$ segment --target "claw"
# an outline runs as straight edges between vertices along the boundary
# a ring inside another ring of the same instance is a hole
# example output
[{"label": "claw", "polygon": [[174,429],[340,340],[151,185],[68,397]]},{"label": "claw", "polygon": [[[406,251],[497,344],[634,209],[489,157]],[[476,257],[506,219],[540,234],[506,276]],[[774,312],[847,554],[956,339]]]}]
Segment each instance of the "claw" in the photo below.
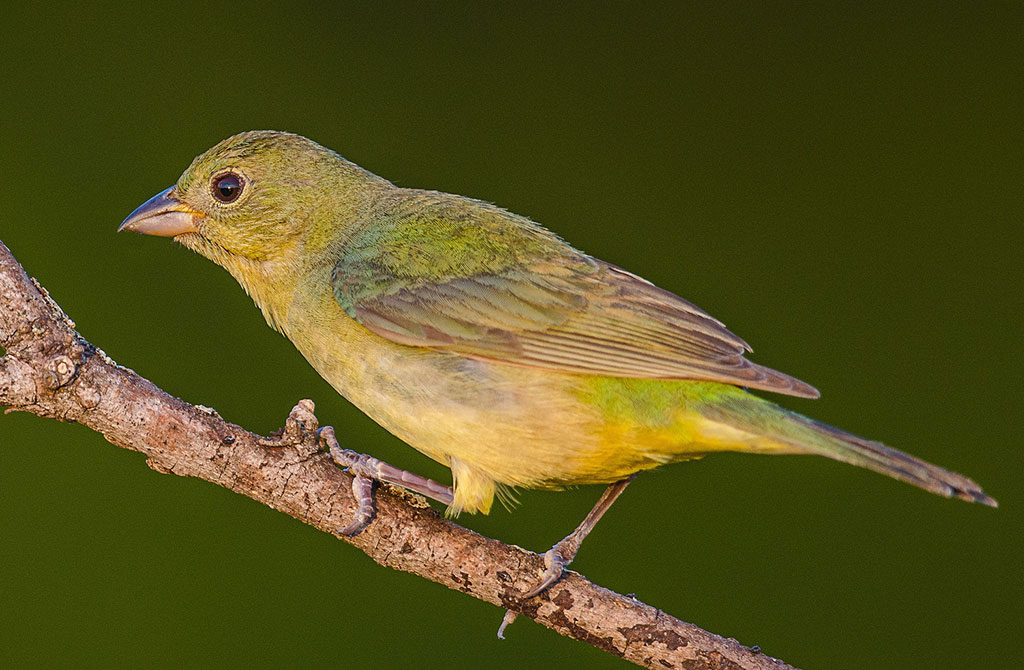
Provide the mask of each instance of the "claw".
[{"label": "claw", "polygon": [[[571,548],[567,549],[563,546],[567,544],[568,537],[554,546],[542,555],[544,559],[545,569],[539,582],[528,592],[521,596],[523,600],[535,597],[545,591],[563,576],[566,566],[571,562],[575,552],[568,556],[564,555],[566,551],[571,551]],[[499,639],[504,640],[505,629],[516,620],[518,614],[512,610],[506,610],[497,633]]]},{"label": "claw", "polygon": [[566,568],[575,556],[575,550],[569,556],[561,541],[543,554],[545,570],[542,574],[541,579],[533,588],[522,597],[526,599],[531,598],[546,590],[562,577]]},{"label": "claw", "polygon": [[358,475],[353,478],[352,487],[352,492],[357,504],[357,509],[354,520],[347,526],[339,531],[343,536],[353,536],[365,528],[375,515],[375,506],[372,492],[374,480]]},{"label": "claw", "polygon": [[504,633],[508,625],[512,624],[517,618],[517,613],[511,610],[506,610],[501,623],[497,632],[498,639],[505,640]]}]

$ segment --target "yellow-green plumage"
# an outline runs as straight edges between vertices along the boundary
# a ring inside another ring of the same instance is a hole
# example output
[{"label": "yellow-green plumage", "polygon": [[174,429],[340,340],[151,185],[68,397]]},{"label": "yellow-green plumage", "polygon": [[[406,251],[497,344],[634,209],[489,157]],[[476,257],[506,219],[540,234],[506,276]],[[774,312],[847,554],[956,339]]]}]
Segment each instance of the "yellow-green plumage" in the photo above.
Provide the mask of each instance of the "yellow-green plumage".
[{"label": "yellow-green plumage", "polygon": [[[199,157],[178,181],[173,194],[194,217],[195,226],[175,239],[227,268],[253,298],[271,324],[291,340],[320,374],[340,393],[399,438],[453,470],[455,511],[487,512],[500,487],[556,488],[564,485],[613,482],[645,469],[718,451],[819,454],[873,469],[943,495],[994,504],[967,478],[792,413],[745,392],[740,386],[815,398],[818,392],[804,383],[744,359],[746,344],[701,310],[631,274],[581,253],[538,224],[489,204],[455,195],[399,188],[306,139],[285,133],[253,132],[231,137]],[[219,203],[210,184],[224,173],[237,174],[245,187],[235,203]]]}]

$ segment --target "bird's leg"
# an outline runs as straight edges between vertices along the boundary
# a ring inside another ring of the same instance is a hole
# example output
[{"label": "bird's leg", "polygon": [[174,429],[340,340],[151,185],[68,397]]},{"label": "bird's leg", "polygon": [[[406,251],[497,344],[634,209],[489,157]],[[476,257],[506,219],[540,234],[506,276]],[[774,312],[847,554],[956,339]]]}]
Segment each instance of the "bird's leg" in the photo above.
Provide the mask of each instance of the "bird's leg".
[{"label": "bird's leg", "polygon": [[575,530],[556,544],[543,555],[546,568],[539,583],[523,596],[525,600],[538,595],[549,587],[561,577],[565,569],[573,560],[585,538],[633,479],[635,475],[611,484],[604,492],[595,505]]},{"label": "bird's leg", "polygon": [[[523,596],[524,600],[538,595],[547,589],[560,578],[577,553],[584,539],[634,478],[636,474],[609,485],[595,505],[575,530],[543,554],[545,570],[537,584]],[[511,610],[507,610],[498,631],[498,638],[504,639],[504,629],[514,621],[517,615]]]},{"label": "bird's leg", "polygon": [[414,473],[398,468],[366,454],[361,454],[341,447],[331,426],[323,426],[316,432],[322,443],[327,447],[334,462],[354,475],[352,491],[357,504],[356,518],[350,525],[339,532],[344,535],[352,535],[357,533],[367,525],[375,513],[372,485],[375,480],[398,486],[417,493],[447,505],[453,503],[453,493],[452,488]]}]

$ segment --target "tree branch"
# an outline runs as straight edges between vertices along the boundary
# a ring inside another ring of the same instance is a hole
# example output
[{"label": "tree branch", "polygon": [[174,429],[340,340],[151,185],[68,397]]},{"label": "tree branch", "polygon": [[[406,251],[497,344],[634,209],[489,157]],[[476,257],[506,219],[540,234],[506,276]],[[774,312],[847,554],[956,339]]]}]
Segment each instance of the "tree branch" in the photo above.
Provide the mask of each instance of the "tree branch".
[{"label": "tree branch", "polygon": [[539,555],[479,535],[442,518],[417,497],[384,486],[377,494],[377,515],[365,530],[350,538],[338,534],[355,512],[350,475],[337,468],[317,446],[314,432],[317,427],[312,401],[302,400],[292,412],[282,436],[270,441],[223,420],[212,410],[192,405],[165,393],[149,381],[114,362],[75,332],[75,325],[37,282],[28,277],[5,245],[0,240],[0,344],[6,353],[0,360],[0,405],[90,427],[116,446],[146,453],[148,466],[162,472],[200,478],[252,498],[356,546],[381,565],[409,572],[526,616],[551,629],[643,666],[663,668],[758,670],[791,668],[787,664],[670,616],[646,604],[599,587],[572,571],[541,596],[521,602],[517,595],[534,582],[544,566]]}]

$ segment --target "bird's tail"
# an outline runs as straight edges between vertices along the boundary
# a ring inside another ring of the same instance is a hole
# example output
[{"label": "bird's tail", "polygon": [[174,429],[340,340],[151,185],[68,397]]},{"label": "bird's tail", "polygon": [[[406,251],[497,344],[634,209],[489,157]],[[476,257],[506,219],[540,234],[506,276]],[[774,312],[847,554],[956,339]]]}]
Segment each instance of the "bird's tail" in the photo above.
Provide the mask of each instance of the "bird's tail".
[{"label": "bird's tail", "polygon": [[994,507],[998,504],[970,479],[877,442],[865,439],[826,424],[787,410],[750,394],[743,393],[741,397],[735,396],[728,402],[709,407],[710,412],[702,412],[706,420],[748,436],[741,450],[771,453],[799,453],[819,455],[868,469],[946,497],[953,497]]}]

